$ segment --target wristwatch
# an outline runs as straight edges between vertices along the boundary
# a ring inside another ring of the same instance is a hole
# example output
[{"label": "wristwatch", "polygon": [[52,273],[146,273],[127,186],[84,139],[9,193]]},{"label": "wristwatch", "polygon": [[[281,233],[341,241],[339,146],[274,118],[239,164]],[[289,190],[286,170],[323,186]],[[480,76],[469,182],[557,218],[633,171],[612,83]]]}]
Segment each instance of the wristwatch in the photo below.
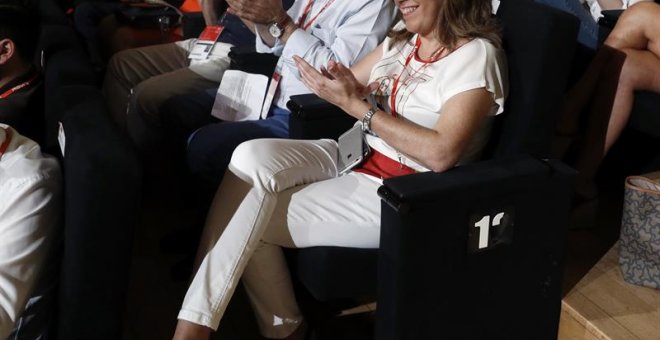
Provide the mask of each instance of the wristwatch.
[{"label": "wristwatch", "polygon": [[365,133],[371,133],[371,120],[377,110],[376,110],[372,108],[366,113],[364,115],[361,121],[362,125],[362,131]]},{"label": "wristwatch", "polygon": [[283,35],[287,24],[291,19],[288,15],[286,15],[279,21],[277,21],[271,24],[268,29],[270,34],[275,38],[278,39]]}]

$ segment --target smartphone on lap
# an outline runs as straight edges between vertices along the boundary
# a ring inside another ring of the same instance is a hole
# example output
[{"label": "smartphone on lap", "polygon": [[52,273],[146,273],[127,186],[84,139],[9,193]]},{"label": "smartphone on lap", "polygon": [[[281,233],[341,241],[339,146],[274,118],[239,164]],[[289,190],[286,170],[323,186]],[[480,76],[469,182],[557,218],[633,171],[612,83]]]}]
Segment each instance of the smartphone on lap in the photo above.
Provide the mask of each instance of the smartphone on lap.
[{"label": "smartphone on lap", "polygon": [[338,168],[340,176],[345,174],[355,167],[362,163],[368,154],[370,150],[365,140],[361,124],[357,124],[341,135],[338,139]]}]

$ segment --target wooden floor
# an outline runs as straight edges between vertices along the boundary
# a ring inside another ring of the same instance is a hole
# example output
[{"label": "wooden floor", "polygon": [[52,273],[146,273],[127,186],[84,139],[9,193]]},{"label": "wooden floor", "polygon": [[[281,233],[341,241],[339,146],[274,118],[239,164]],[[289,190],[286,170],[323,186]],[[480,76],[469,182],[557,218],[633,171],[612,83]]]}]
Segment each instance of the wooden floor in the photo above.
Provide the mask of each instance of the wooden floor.
[{"label": "wooden floor", "polygon": [[660,290],[634,285],[624,281],[619,265],[618,257],[619,253],[618,241],[579,282],[568,294],[562,302],[562,312],[559,333],[559,340],[584,339],[635,339],[656,340],[660,339]]}]

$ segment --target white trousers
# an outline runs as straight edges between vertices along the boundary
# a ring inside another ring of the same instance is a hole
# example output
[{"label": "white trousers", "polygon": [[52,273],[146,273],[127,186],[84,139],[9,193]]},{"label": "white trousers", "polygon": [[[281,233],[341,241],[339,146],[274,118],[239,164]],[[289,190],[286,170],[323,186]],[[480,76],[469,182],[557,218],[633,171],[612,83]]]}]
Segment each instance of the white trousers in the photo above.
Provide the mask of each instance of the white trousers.
[{"label": "white trousers", "polygon": [[305,141],[280,139],[263,139],[245,142],[235,150],[227,173],[216,195],[207,219],[200,248],[206,250],[203,260],[187,292],[178,318],[216,329],[241,276],[256,315],[262,335],[271,338],[282,338],[291,334],[302,320],[294,295],[290,278],[281,247],[341,246],[363,248],[375,248],[379,247],[380,221],[380,201],[376,192],[381,183],[381,179],[355,172],[337,178],[337,143],[332,140]]}]

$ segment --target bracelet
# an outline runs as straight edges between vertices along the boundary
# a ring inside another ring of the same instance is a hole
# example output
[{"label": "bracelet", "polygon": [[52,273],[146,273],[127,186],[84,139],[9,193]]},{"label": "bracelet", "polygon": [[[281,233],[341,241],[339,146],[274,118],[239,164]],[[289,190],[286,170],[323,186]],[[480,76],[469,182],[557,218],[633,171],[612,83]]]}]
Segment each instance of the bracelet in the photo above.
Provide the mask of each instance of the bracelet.
[{"label": "bracelet", "polygon": [[373,108],[364,114],[364,115],[361,122],[362,122],[362,131],[366,133],[370,133],[371,132],[371,128],[370,126],[372,117],[374,116],[377,111]]}]

